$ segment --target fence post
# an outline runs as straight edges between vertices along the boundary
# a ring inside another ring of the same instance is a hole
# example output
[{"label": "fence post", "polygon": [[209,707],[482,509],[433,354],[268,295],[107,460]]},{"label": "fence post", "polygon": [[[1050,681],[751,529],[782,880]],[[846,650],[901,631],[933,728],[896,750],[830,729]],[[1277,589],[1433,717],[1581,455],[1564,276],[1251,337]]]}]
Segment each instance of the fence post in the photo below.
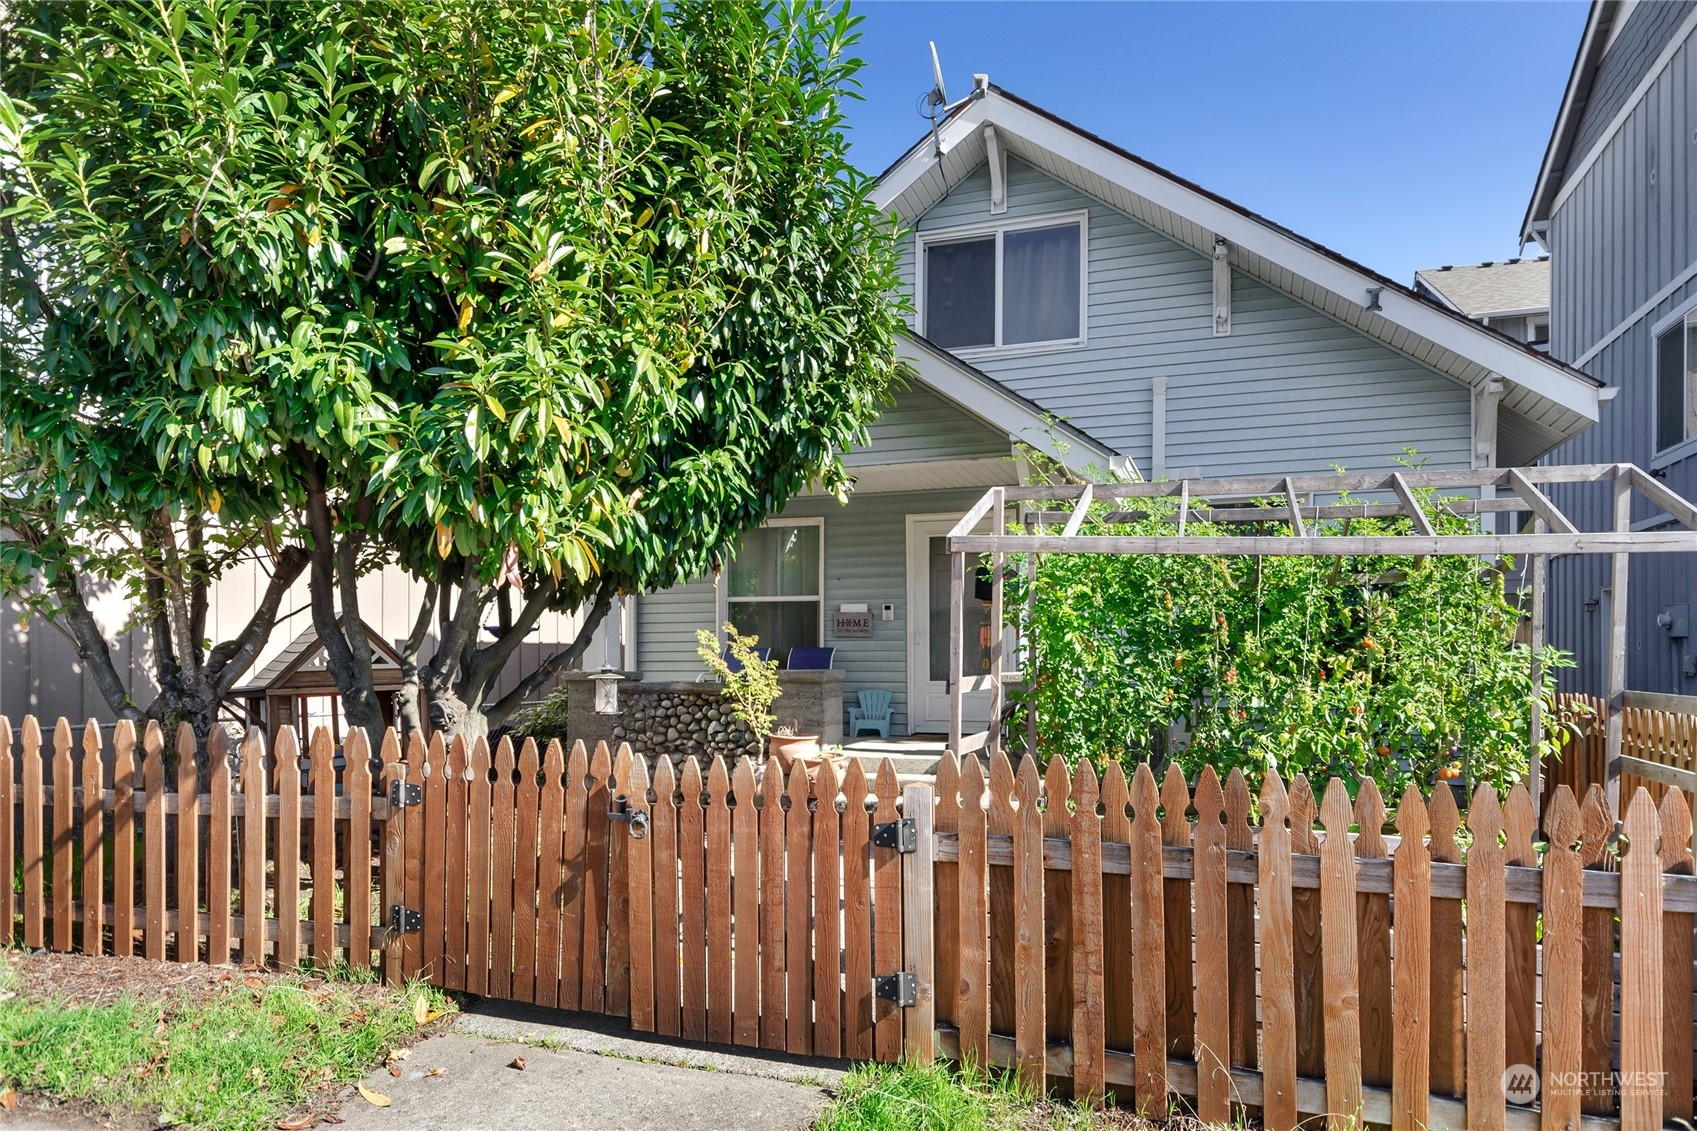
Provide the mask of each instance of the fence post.
[{"label": "fence post", "polygon": [[913,821],[918,850],[902,855],[903,927],[904,967],[915,975],[916,1001],[905,1023],[905,1055],[917,1064],[933,1064],[936,1055],[933,860],[935,852],[932,788],[926,783],[911,783],[904,788],[903,817]]},{"label": "fence post", "polygon": [[[382,963],[385,983],[393,988],[402,984],[402,933],[394,929],[391,909],[405,899],[401,874],[404,866],[403,811],[390,804],[387,808],[383,828],[380,874],[381,889],[379,914],[385,926],[382,932]],[[386,798],[392,795],[392,785],[403,781],[405,768],[401,762],[398,738],[394,729],[385,732],[381,747],[381,790]]]}]

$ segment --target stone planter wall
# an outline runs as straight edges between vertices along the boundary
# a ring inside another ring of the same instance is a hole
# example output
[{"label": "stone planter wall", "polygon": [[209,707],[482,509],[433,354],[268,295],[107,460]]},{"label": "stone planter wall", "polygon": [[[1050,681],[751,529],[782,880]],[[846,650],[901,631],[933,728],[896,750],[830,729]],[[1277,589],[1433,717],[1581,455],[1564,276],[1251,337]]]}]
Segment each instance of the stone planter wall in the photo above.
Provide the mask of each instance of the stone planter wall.
[{"label": "stone planter wall", "polygon": [[[594,681],[588,674],[572,672],[561,679],[568,695],[568,737],[593,745],[596,741],[629,742],[634,752],[649,755],[666,754],[676,761],[687,756],[706,759],[716,756],[729,758],[762,753],[744,725],[734,717],[714,682],[640,682],[640,673],[629,673],[619,687],[619,713],[608,715],[594,712]],[[820,734],[826,744],[843,741],[842,673],[833,671],[779,672],[782,694],[773,709],[780,726],[789,726],[797,733]]]}]

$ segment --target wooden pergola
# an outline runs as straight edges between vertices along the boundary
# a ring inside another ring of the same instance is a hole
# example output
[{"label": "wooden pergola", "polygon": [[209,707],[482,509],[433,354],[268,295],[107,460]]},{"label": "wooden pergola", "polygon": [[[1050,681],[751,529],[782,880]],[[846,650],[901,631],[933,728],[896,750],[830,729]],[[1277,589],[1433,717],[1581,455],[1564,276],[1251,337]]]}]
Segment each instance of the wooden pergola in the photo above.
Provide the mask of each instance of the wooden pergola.
[{"label": "wooden pergola", "polygon": [[[1531,589],[1531,645],[1534,688],[1542,685],[1536,659],[1544,643],[1544,588],[1551,555],[1605,554],[1611,557],[1607,676],[1607,799],[1617,821],[1620,813],[1619,776],[1623,769],[1657,778],[1669,768],[1622,756],[1622,710],[1626,703],[1627,590],[1631,555],[1643,553],[1697,553],[1697,507],[1633,464],[1602,464],[1498,469],[1348,473],[992,488],[954,525],[948,537],[951,571],[949,748],[960,753],[1001,750],[1005,648],[1002,631],[991,633],[987,730],[964,735],[963,615],[968,556],[991,555],[990,621],[999,629],[1004,621],[1004,564],[1006,554],[1023,554],[1034,579],[1037,556],[1045,553],[1342,557],[1463,555],[1494,559],[1512,555],[1526,560]],[[1606,484],[1612,492],[1612,527],[1602,531],[1581,531],[1543,491],[1550,484]],[[1431,517],[1439,509],[1457,515],[1531,514],[1530,529],[1507,533],[1438,534]],[[1083,533],[1085,522],[1095,504],[1120,504],[1097,517],[1103,524],[1130,523],[1170,509],[1171,533],[1132,536]],[[1309,524],[1325,520],[1407,517],[1410,531],[1394,535],[1316,535]],[[1535,693],[1531,711],[1529,787],[1541,807],[1541,701]],[[1290,535],[1199,533],[1193,523],[1232,524],[1288,523]],[[1635,495],[1668,516],[1673,528],[1635,531],[1631,514]],[[1477,496],[1436,499],[1427,511],[1416,491],[1474,491]],[[1345,493],[1379,495],[1375,502],[1318,502]],[[1176,500],[1176,508],[1138,509],[1137,500]],[[1009,507],[1018,509],[1021,529],[1010,529]],[[973,532],[989,518],[989,533]]]}]

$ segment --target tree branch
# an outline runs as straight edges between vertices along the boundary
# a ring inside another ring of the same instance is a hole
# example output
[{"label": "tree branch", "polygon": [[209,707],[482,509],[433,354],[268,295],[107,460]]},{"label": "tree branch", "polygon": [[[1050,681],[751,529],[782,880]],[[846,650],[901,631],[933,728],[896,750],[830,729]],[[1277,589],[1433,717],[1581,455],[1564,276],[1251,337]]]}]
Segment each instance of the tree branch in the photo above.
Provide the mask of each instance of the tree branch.
[{"label": "tree branch", "polygon": [[109,646],[93,617],[75,574],[68,566],[59,570],[50,585],[60,602],[61,616],[82,660],[110,708],[118,718],[139,721],[145,716],[133,701],[113,662]]},{"label": "tree branch", "polygon": [[279,608],[288,591],[305,570],[310,557],[303,547],[287,546],[279,555],[264,594],[250,619],[237,636],[220,644],[211,651],[206,668],[206,677],[221,699],[252,665],[275,627]]},{"label": "tree branch", "polygon": [[550,581],[546,586],[538,589],[529,599],[499,638],[489,645],[475,650],[471,664],[462,673],[462,698],[468,702],[481,702],[485,692],[523,642],[530,629],[548,609],[558,589]]},{"label": "tree branch", "polygon": [[512,690],[484,712],[491,731],[498,728],[528,697],[561,671],[578,661],[591,643],[596,630],[609,611],[614,593],[613,582],[604,580],[585,616],[585,620],[572,644],[550,657],[529,674]]}]

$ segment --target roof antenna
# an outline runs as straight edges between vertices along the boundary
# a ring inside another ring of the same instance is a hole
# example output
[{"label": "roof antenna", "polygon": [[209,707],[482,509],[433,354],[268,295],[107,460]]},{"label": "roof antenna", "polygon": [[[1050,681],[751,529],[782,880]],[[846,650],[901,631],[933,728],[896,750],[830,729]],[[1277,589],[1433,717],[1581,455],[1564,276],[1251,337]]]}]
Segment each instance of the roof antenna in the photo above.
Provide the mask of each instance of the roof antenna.
[{"label": "roof antenna", "polygon": [[944,152],[939,130],[939,123],[960,106],[983,97],[988,91],[988,78],[974,75],[975,81],[973,92],[958,102],[949,104],[938,54],[934,40],[929,42],[934,81],[934,87],[922,97],[923,108],[920,114],[930,120],[935,155],[940,158]]}]

